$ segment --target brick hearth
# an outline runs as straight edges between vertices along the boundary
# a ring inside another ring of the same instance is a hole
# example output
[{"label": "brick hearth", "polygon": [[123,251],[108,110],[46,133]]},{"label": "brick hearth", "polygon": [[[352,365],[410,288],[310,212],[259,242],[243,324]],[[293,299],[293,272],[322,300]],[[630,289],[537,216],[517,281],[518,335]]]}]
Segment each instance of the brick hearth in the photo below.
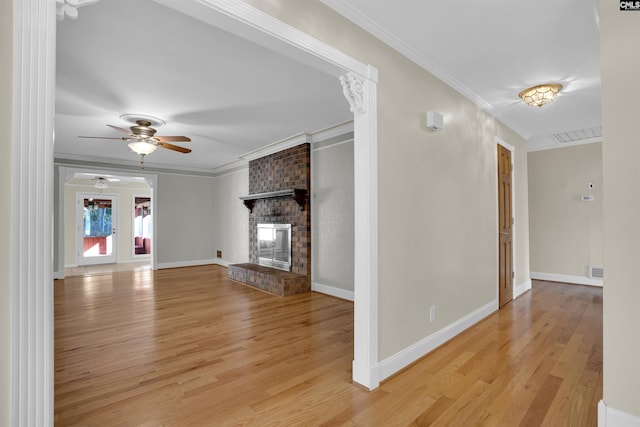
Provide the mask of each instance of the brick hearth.
[{"label": "brick hearth", "polygon": [[267,292],[282,296],[292,295],[310,291],[307,277],[302,275],[259,265],[257,264],[246,263],[244,264],[235,264],[229,266],[228,277],[232,279]]}]

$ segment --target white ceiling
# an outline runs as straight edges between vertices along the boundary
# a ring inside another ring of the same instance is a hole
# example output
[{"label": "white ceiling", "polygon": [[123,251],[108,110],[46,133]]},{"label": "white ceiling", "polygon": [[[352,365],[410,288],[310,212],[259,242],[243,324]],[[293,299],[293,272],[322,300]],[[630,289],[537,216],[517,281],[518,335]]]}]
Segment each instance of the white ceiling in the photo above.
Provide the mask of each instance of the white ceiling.
[{"label": "white ceiling", "polygon": [[[79,135],[120,137],[105,124],[128,127],[118,116],[129,112],[159,117],[167,122],[157,135],[187,135],[193,142],[182,144],[194,150],[188,155],[160,149],[146,158],[145,165],[211,171],[261,147],[302,132],[311,132],[350,120],[352,116],[335,75],[330,75],[150,0],[103,0],[79,10],[78,20],[64,19],[58,23],[57,46],[56,136],[55,157],[135,164],[138,159],[121,140],[78,139]],[[490,0],[480,1],[406,0],[322,0],[404,54],[480,105],[528,140],[530,150],[560,146],[553,134],[590,136],[577,142],[592,142],[600,127],[599,36],[593,0]],[[516,95],[526,87],[545,82],[561,82],[564,86],[557,100],[542,108],[526,106]]]},{"label": "white ceiling", "polygon": [[[586,135],[601,132],[599,41],[596,4],[595,0],[487,0],[479,1],[409,0],[322,0],[328,5],[406,55],[473,100],[528,140],[530,150],[560,146],[552,134],[587,130]],[[565,86],[555,101],[541,108],[526,105],[518,97],[518,93],[527,87],[557,81]],[[577,142],[592,142],[599,138],[589,138]]]},{"label": "white ceiling", "polygon": [[303,132],[311,133],[353,119],[337,78],[250,42],[151,0],[102,0],[92,5],[80,8],[78,20],[65,19],[58,22],[57,49],[55,157],[135,164],[140,160],[122,140],[82,139],[77,136],[123,137],[105,124],[126,127],[131,126],[119,118],[121,114],[132,113],[154,116],[166,120],[166,125],[158,128],[158,135],[186,135],[193,140],[188,143],[174,143],[193,149],[189,155],[159,148],[145,159],[145,166],[212,171],[256,149]]}]

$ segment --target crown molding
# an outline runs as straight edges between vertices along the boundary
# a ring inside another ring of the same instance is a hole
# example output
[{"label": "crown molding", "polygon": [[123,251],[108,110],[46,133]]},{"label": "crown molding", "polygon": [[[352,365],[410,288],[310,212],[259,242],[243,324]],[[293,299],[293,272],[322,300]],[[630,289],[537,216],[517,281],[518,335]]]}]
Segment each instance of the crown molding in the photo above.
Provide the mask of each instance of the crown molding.
[{"label": "crown molding", "polygon": [[342,136],[348,134],[352,134],[354,130],[354,124],[353,120],[351,120],[340,124],[316,131],[311,134],[313,144],[318,143],[330,139]]},{"label": "crown molding", "polygon": [[533,152],[564,148],[575,146],[595,143],[602,142],[602,137],[594,137],[571,142],[561,143],[557,142],[552,138],[547,138],[543,140],[535,141],[529,141],[527,145],[527,152]]},{"label": "crown molding", "polygon": [[212,169],[216,175],[223,174],[247,167],[249,161],[254,160],[272,154],[306,143],[314,144],[344,135],[353,133],[354,129],[354,124],[352,120],[309,133],[304,132],[285,138],[239,156],[237,159]]},{"label": "crown molding", "polygon": [[159,173],[181,175],[215,177],[211,170],[207,169],[166,167],[162,167],[156,164],[147,164],[145,161],[145,168],[141,170],[139,162],[123,161],[125,160],[104,157],[84,156],[60,153],[56,153],[54,160],[54,164],[60,166],[68,166],[99,169],[104,170],[121,170],[129,172],[133,174]]},{"label": "crown molding", "polygon": [[114,169],[136,170],[141,173],[152,172],[173,174],[207,176],[216,177],[246,169],[249,161],[272,154],[305,143],[316,144],[334,138],[353,133],[354,129],[354,121],[348,121],[309,133],[303,132],[272,143],[260,148],[246,153],[231,162],[212,168],[183,167],[145,161],[144,169],[140,169],[139,161],[117,159],[106,157],[78,155],[67,153],[55,153],[55,163],[61,165],[90,165],[103,168]]},{"label": "crown molding", "polygon": [[531,135],[519,127],[512,123],[502,114],[486,101],[461,82],[452,76],[443,69],[411,47],[391,32],[376,22],[363,14],[345,0],[320,0],[326,5],[365,30],[421,67],[451,87],[485,111],[504,124],[524,139],[529,139]]}]

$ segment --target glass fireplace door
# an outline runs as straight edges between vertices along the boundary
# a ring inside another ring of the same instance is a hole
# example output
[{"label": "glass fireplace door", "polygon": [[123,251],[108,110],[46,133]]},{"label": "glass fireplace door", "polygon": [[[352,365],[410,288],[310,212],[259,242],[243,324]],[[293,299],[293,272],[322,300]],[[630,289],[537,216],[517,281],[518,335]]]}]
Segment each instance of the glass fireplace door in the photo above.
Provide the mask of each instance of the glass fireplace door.
[{"label": "glass fireplace door", "polygon": [[290,224],[258,224],[257,232],[258,238],[258,260],[259,264],[289,271],[291,267],[291,228]]}]

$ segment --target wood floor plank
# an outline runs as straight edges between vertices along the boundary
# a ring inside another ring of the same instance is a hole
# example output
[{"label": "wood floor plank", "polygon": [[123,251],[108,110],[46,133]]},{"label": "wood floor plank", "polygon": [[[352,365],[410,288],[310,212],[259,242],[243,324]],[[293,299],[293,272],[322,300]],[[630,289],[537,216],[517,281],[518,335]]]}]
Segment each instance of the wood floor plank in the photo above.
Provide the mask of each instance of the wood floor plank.
[{"label": "wood floor plank", "polygon": [[535,281],[532,290],[369,392],[351,383],[351,363],[353,356],[353,303],[316,293],[282,298],[263,293],[226,279],[226,269],[217,265],[161,270],[121,271],[71,277],[55,283],[55,426],[241,426],[318,425],[328,426],[527,425],[596,425],[596,406],[602,395],[602,289]]}]

